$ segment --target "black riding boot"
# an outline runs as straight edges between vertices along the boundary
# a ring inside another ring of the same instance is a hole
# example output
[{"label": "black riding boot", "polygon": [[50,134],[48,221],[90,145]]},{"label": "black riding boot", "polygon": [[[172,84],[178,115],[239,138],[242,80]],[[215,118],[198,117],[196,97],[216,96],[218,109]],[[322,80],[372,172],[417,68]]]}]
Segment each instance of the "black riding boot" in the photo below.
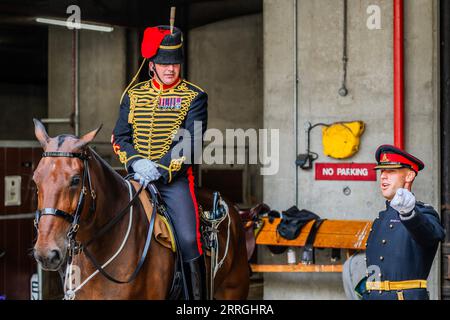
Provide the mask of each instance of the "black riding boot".
[{"label": "black riding boot", "polygon": [[206,269],[204,257],[203,255],[199,256],[199,257],[183,263],[187,286],[189,297],[186,298],[189,300],[206,300]]}]

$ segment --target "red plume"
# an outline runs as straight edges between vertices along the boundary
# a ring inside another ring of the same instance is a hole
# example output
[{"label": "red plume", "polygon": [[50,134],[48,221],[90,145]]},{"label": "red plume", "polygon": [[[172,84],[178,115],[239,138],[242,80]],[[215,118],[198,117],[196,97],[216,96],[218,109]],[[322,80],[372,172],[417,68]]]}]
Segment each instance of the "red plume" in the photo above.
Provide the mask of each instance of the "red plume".
[{"label": "red plume", "polygon": [[157,52],[160,45],[162,41],[166,35],[170,34],[170,30],[166,30],[155,27],[149,27],[144,31],[144,35],[141,47],[141,53],[144,58],[152,58]]}]

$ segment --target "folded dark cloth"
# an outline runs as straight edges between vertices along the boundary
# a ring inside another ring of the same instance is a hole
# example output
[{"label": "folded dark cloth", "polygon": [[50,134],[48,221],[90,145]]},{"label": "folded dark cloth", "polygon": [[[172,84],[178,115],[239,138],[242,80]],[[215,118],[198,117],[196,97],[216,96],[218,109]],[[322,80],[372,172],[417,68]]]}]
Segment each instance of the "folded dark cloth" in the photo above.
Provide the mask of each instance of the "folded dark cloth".
[{"label": "folded dark cloth", "polygon": [[286,239],[291,240],[296,239],[299,235],[303,226],[305,226],[308,222],[312,220],[317,220],[321,218],[314,213],[305,209],[299,210],[295,205],[287,210],[282,212],[282,219],[280,223],[277,227],[277,231],[279,235]]}]

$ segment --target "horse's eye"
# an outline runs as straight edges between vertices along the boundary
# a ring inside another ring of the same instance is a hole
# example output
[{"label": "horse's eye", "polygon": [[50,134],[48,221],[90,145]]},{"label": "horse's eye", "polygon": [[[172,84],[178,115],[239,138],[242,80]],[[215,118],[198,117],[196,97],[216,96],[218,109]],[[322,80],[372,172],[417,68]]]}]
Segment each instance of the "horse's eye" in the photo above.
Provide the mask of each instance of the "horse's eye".
[{"label": "horse's eye", "polygon": [[80,177],[78,176],[74,176],[71,181],[71,185],[72,187],[74,186],[78,186],[80,182]]}]

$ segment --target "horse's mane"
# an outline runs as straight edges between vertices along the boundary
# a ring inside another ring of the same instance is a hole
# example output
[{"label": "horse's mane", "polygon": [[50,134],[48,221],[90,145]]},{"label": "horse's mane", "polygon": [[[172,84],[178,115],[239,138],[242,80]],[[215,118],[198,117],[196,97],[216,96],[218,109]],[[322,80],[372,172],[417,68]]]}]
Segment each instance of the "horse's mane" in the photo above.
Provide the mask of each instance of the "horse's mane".
[{"label": "horse's mane", "polygon": [[89,147],[87,149],[102,166],[103,167],[109,171],[114,177],[120,180],[124,180],[124,178],[112,168],[112,166],[97,153],[93,148]]}]

